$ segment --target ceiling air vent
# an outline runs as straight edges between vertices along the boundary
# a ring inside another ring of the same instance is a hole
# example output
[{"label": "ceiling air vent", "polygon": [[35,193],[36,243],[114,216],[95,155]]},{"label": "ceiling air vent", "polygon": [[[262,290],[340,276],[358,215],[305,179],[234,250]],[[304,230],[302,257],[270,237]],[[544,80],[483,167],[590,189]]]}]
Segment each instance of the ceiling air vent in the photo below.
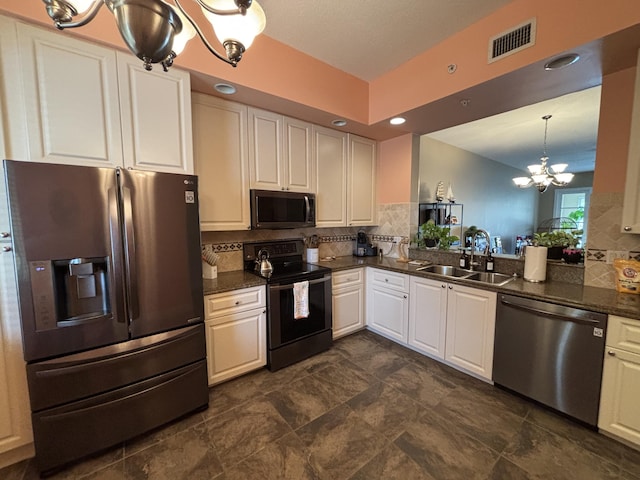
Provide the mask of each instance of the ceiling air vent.
[{"label": "ceiling air vent", "polygon": [[519,25],[508,31],[500,33],[489,40],[489,45],[488,64],[536,44],[535,43],[536,25],[536,19],[534,18],[524,23]]}]

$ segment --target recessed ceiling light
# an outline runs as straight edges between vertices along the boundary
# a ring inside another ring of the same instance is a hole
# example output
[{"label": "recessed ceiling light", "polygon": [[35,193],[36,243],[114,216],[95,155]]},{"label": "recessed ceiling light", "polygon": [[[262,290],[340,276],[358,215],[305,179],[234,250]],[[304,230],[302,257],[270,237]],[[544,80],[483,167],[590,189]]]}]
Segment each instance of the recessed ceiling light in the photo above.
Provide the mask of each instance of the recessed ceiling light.
[{"label": "recessed ceiling light", "polygon": [[395,117],[391,119],[390,120],[390,124],[395,125],[400,125],[406,122],[406,119],[403,117]]},{"label": "recessed ceiling light", "polygon": [[580,56],[577,54],[573,53],[554,58],[548,62],[544,65],[544,69],[548,71],[551,70],[555,70],[571,65],[579,60]]},{"label": "recessed ceiling light", "polygon": [[332,125],[339,127],[343,127],[347,125],[347,121],[343,119],[337,119],[335,120],[331,121]]},{"label": "recessed ceiling light", "polygon": [[215,90],[219,92],[220,93],[227,95],[231,95],[236,93],[236,89],[233,85],[222,83],[218,83],[214,85]]}]

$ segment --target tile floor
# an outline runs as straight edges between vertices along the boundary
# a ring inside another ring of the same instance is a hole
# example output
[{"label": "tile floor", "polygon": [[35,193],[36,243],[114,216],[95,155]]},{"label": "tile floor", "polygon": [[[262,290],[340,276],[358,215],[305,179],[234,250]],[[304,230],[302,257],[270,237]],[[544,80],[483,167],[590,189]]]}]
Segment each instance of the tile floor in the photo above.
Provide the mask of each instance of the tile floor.
[{"label": "tile floor", "polygon": [[[392,479],[520,480],[525,479],[605,479],[640,480],[640,453],[528,402],[459,372],[365,330],[337,341],[331,350],[275,373],[262,370],[212,388],[209,409],[77,464],[51,477],[55,479],[143,479],[192,480],[349,479],[353,480]],[[38,478],[31,460],[0,470],[2,480],[28,480]]]}]

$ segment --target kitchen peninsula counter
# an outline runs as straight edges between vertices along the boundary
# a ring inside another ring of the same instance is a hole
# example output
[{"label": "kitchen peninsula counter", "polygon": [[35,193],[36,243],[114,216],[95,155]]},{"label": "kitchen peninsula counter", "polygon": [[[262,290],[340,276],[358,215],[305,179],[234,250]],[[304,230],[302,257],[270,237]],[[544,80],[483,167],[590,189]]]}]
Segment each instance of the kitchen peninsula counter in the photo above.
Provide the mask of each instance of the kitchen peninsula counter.
[{"label": "kitchen peninsula counter", "polygon": [[614,289],[608,289],[555,281],[549,281],[541,283],[531,283],[518,278],[502,286],[498,286],[475,281],[456,278],[416,270],[419,266],[400,262],[392,258],[343,256],[329,261],[320,260],[318,264],[330,268],[335,271],[367,266],[453,283],[469,286],[482,289],[521,296],[604,313],[623,316],[629,318],[640,319],[640,295],[619,293]]}]

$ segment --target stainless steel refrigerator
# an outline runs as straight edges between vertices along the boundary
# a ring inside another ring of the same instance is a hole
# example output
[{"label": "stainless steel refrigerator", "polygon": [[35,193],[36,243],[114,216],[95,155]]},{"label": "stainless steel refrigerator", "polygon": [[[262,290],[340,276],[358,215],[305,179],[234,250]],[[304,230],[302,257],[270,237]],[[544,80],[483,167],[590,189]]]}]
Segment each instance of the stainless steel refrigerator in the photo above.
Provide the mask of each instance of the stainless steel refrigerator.
[{"label": "stainless steel refrigerator", "polygon": [[197,186],[196,176],[4,160],[4,165],[9,201],[24,346],[38,468],[42,473],[133,437],[197,409],[207,408],[208,398]]}]

